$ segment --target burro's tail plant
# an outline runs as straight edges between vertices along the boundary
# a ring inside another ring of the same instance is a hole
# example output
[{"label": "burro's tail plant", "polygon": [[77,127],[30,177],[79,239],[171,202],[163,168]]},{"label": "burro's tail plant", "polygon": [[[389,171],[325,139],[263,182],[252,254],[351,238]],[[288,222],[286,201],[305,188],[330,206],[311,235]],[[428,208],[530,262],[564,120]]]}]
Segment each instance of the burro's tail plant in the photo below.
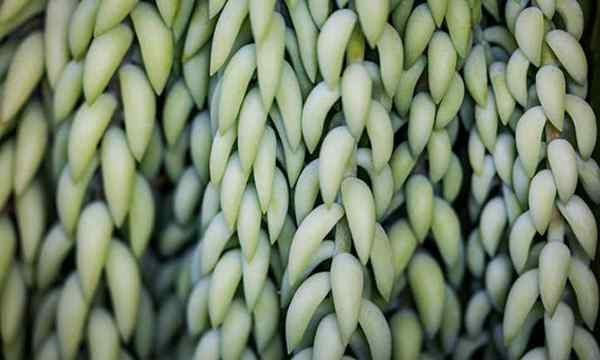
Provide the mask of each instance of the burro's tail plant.
[{"label": "burro's tail plant", "polygon": [[0,349],[3,359],[67,360],[186,359],[408,360],[415,359],[599,359],[598,211],[600,204],[600,160],[596,155],[599,74],[600,4],[587,0],[0,0]]}]

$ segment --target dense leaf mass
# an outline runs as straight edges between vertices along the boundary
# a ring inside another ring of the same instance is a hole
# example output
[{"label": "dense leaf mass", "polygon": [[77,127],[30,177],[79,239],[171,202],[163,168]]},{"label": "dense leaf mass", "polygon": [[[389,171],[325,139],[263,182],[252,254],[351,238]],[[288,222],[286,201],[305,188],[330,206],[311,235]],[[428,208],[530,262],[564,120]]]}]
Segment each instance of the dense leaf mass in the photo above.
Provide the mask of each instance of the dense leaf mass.
[{"label": "dense leaf mass", "polygon": [[598,228],[600,173],[596,148],[600,101],[600,4],[590,0],[2,0],[0,10],[0,358],[48,360],[211,359],[415,360],[420,359],[600,359],[598,340],[599,281]]}]

